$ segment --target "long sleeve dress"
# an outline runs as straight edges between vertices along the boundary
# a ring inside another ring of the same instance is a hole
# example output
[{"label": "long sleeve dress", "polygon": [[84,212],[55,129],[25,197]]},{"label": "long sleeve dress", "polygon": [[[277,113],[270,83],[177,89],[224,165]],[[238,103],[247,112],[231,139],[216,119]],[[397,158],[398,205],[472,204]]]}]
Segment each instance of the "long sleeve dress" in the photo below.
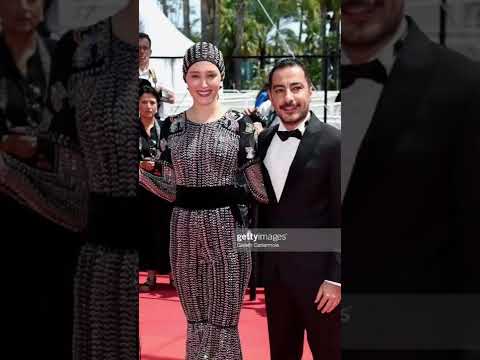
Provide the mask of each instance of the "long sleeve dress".
[{"label": "long sleeve dress", "polygon": [[4,191],[44,216],[65,227],[74,230],[86,229],[86,241],[80,250],[74,284],[74,310],[73,360],[138,359],[138,255],[136,249],[137,214],[138,158],[138,48],[113,36],[111,18],[97,24],[65,35],[59,43],[53,60],[51,86],[49,100],[51,112],[48,137],[38,139],[53,167],[48,171],[34,169],[4,154],[0,157],[0,183]]},{"label": "long sleeve dress", "polygon": [[161,178],[140,170],[140,183],[168,201],[175,201],[171,222],[171,234],[170,251],[171,265],[180,300],[188,321],[186,354],[188,360],[207,359],[237,360],[242,358],[238,329],[239,314],[251,271],[251,260],[250,253],[236,248],[235,229],[246,225],[244,218],[244,205],[251,199],[264,203],[268,201],[263,183],[260,164],[256,156],[254,128],[248,118],[235,111],[229,111],[215,122],[200,124],[190,121],[184,113],[166,119],[162,128],[161,148],[163,165]]}]

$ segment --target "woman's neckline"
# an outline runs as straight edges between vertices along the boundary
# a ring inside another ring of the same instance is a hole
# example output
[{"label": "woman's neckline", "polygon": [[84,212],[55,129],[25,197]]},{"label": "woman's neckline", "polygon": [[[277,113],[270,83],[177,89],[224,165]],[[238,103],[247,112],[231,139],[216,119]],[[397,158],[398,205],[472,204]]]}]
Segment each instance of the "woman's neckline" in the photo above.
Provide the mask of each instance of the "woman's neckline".
[{"label": "woman's neckline", "polygon": [[189,118],[187,115],[187,111],[185,111],[184,114],[184,118],[185,118],[187,122],[197,125],[201,126],[204,125],[216,124],[217,123],[223,118],[224,118],[224,115],[222,115],[218,118],[212,121],[206,122],[199,123],[201,122],[196,122],[190,119]]}]

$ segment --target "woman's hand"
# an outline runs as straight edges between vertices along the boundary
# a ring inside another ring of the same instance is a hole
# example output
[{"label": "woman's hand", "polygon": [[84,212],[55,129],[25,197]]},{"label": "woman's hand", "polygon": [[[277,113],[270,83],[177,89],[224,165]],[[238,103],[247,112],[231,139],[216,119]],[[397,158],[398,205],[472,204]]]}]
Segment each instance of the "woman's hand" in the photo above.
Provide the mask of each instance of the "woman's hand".
[{"label": "woman's hand", "polygon": [[150,160],[143,160],[145,161],[140,161],[140,165],[139,163],[140,168],[141,168],[146,171],[151,172],[154,170],[155,166],[155,162]]},{"label": "woman's hand", "polygon": [[28,135],[14,134],[9,134],[3,136],[0,143],[0,150],[20,159],[26,160],[34,157],[37,151],[37,137]]}]

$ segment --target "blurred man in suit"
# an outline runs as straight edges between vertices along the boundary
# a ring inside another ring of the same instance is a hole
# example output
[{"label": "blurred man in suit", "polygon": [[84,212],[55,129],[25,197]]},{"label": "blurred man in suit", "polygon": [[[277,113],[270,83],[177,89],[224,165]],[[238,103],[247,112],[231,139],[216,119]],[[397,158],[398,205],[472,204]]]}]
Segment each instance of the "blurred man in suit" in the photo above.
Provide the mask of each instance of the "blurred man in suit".
[{"label": "blurred man in suit", "polygon": [[[412,309],[418,314],[430,314],[434,322],[428,324],[409,322],[390,324],[407,335],[417,328],[429,329],[412,341],[399,338],[381,341],[378,336],[367,339],[368,344],[361,344],[364,348],[374,350],[392,350],[387,354],[383,351],[355,351],[352,358],[385,359],[424,359],[433,354],[419,349],[438,349],[437,358],[457,359],[467,356],[460,341],[449,343],[448,323],[444,321],[444,313],[434,310],[442,302],[442,295],[479,292],[477,253],[479,235],[475,223],[480,213],[479,174],[478,160],[480,156],[479,117],[475,112],[480,94],[480,67],[472,61],[431,41],[419,29],[413,20],[404,14],[404,0],[343,0],[342,5],[342,231],[343,280],[347,294],[365,295],[388,309],[379,294],[387,295],[398,294],[407,295],[408,303],[417,305]],[[351,326],[358,331],[400,314],[384,312],[371,317],[369,323],[359,324],[352,321]],[[347,351],[358,333],[350,333],[347,325],[344,334]],[[353,303],[351,318],[365,310],[358,304]],[[459,309],[460,301],[454,296],[453,310]],[[401,301],[397,295],[388,297],[393,301]],[[450,334],[464,330],[456,327]],[[431,300],[425,305],[424,299],[429,296]],[[445,336],[447,341],[437,341]],[[440,352],[446,348],[454,351]],[[346,351],[345,358],[352,354]],[[389,332],[376,329],[384,334]]]}]

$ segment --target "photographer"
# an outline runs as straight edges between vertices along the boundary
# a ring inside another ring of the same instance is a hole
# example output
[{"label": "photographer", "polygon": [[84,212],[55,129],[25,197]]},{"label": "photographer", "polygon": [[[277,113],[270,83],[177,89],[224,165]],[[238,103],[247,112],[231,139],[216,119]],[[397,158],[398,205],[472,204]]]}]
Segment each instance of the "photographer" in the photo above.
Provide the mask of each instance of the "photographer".
[{"label": "photographer", "polygon": [[153,171],[155,166],[154,162],[159,136],[159,125],[156,118],[160,97],[158,93],[147,81],[142,80],[140,81],[139,104],[139,110],[140,120],[142,124],[139,144],[140,156],[140,167],[148,171]]},{"label": "photographer", "polygon": [[[140,186],[138,194],[141,199],[142,209],[142,225],[141,229],[142,248],[140,252],[140,269],[148,270],[148,274],[146,282],[140,285],[140,292],[148,292],[154,290],[156,285],[156,273],[169,273],[169,225],[171,210],[171,206],[163,200],[144,188]],[[160,126],[159,122],[156,118],[160,97],[157,91],[150,85],[148,81],[140,79],[139,104],[139,112],[141,125],[139,143],[139,166],[144,170],[152,173],[156,172],[156,162],[158,159],[158,147],[160,136]]]},{"label": "photographer", "polygon": [[150,63],[151,49],[151,40],[148,34],[143,33],[139,33],[139,78],[142,79],[148,80],[155,89],[159,94],[160,100],[158,104],[158,114],[161,120],[165,117],[163,102],[169,103],[171,104],[175,103],[175,95],[173,91],[167,88],[158,82],[157,73],[154,68]]}]

